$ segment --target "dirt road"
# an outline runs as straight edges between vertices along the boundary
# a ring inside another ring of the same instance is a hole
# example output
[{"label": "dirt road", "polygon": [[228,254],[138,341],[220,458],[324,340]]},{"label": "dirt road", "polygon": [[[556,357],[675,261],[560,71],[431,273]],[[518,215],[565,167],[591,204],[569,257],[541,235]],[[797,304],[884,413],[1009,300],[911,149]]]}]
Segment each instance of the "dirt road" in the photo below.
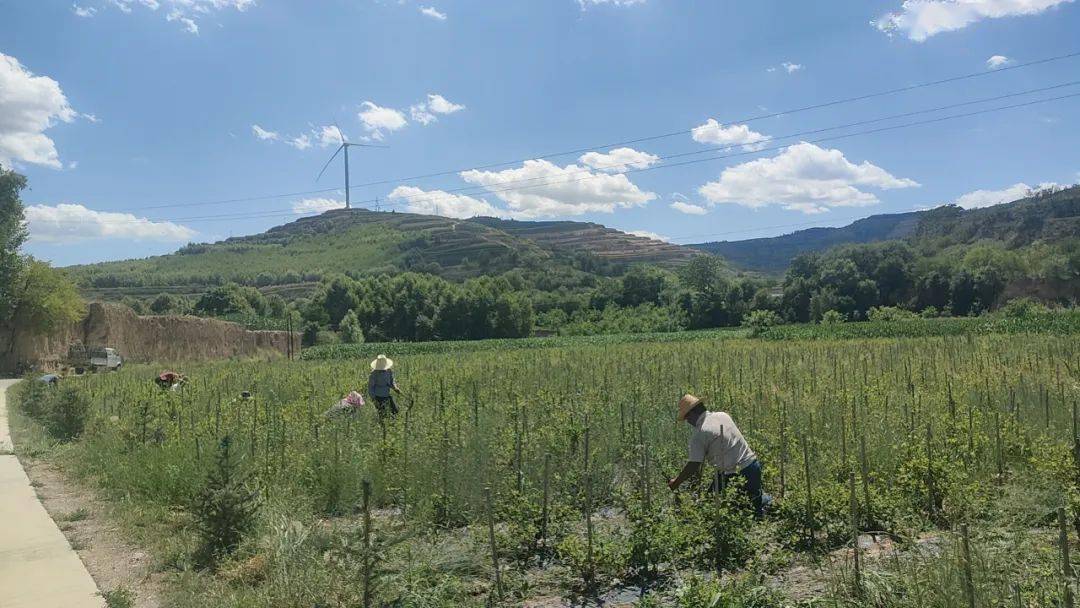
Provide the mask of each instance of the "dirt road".
[{"label": "dirt road", "polygon": [[13,454],[8,425],[5,393],[15,380],[0,380],[0,608],[103,608],[105,604],[84,565],[39,501],[19,461]]}]

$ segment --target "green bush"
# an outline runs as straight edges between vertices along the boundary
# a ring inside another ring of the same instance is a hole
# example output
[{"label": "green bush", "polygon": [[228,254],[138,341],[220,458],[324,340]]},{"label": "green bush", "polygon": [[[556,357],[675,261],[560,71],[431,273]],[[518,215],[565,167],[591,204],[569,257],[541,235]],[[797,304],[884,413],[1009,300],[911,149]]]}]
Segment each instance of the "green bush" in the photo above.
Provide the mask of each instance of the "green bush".
[{"label": "green bush", "polygon": [[1028,297],[1012,299],[999,309],[999,314],[1007,318],[1025,318],[1036,315],[1050,313],[1049,309],[1044,305]]},{"label": "green bush", "polygon": [[783,320],[775,311],[758,309],[751,311],[744,319],[742,325],[751,329],[751,336],[755,337],[761,334],[765,329],[782,324]]},{"label": "green bush", "polygon": [[51,409],[51,402],[56,394],[56,388],[49,384],[40,381],[35,377],[26,377],[19,387],[17,395],[19,408],[25,415],[38,420],[42,420],[46,412]]},{"label": "green bush", "polygon": [[909,320],[919,318],[916,313],[897,307],[885,306],[873,307],[869,309],[868,320],[872,322],[877,321],[887,322],[888,321],[896,321]]},{"label": "green bush", "polygon": [[822,314],[820,323],[824,325],[831,325],[843,323],[847,320],[844,314],[836,310],[827,310]]},{"label": "green bush", "polygon": [[77,388],[72,386],[61,387],[54,398],[47,401],[48,407],[43,414],[45,425],[50,434],[63,441],[70,441],[79,437],[84,431],[90,412],[90,402],[84,393]]},{"label": "green bush", "polygon": [[193,505],[193,512],[202,541],[196,559],[203,565],[212,566],[219,560],[235,551],[246,534],[254,527],[256,514],[259,506],[257,493],[248,489],[232,457],[230,436],[226,436],[219,444],[216,465],[207,478],[204,487],[198,494]]}]

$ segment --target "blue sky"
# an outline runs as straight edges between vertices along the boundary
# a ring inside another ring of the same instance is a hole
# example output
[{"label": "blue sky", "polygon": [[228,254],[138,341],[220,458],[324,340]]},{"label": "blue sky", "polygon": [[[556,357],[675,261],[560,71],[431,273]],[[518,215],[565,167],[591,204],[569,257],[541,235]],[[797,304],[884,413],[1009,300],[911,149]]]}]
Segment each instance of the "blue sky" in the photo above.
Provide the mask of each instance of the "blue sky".
[{"label": "blue sky", "polygon": [[[811,225],[843,225],[859,217],[958,201],[968,207],[994,204],[1040,184],[1080,182],[1080,97],[827,142],[798,143],[859,128],[781,140],[786,135],[1080,80],[1080,56],[884,97],[748,122],[744,118],[970,73],[986,72],[1079,51],[1080,4],[1066,0],[751,2],[677,2],[673,0],[422,0],[88,0],[77,2],[0,0],[0,162],[28,175],[29,252],[62,265],[166,253],[185,243],[253,233],[343,201],[340,158],[317,183],[315,177],[331,154],[335,123],[350,140],[390,147],[351,150],[354,203],[452,215],[494,214],[525,219],[575,219],[654,234],[679,243],[769,236]],[[1080,92],[1079,85],[864,127],[878,127]],[[675,132],[672,137],[536,160],[545,155]],[[671,167],[676,161],[728,157]],[[442,171],[448,176],[398,180]],[[289,193],[305,194],[219,203]]]}]

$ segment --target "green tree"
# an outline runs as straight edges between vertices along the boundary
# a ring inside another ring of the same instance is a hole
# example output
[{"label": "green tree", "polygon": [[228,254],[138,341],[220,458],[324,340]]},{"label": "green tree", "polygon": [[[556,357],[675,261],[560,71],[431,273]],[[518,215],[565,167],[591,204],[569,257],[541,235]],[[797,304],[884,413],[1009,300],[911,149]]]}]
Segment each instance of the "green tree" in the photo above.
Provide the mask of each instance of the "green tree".
[{"label": "green tree", "polygon": [[28,236],[24,221],[24,214],[20,194],[26,186],[26,180],[23,176],[0,167],[0,321],[9,318],[15,305],[15,297],[13,287],[16,283],[16,278],[25,266],[25,261],[18,252]]},{"label": "green tree", "polygon": [[85,314],[85,304],[75,287],[63,271],[54,269],[46,263],[32,258],[26,258],[27,265],[15,278],[15,282],[12,290],[14,303],[7,320],[10,325],[9,353],[14,346],[14,339],[17,328],[36,334],[48,334],[65,325],[79,321]]},{"label": "green tree", "polygon": [[232,313],[250,313],[255,311],[241,287],[233,282],[213,288],[202,295],[195,305],[194,309],[198,314],[209,315],[222,315]]},{"label": "green tree", "polygon": [[170,294],[162,293],[157,296],[149,305],[149,310],[155,314],[161,315],[174,314],[181,314],[186,311],[186,304],[183,298]]},{"label": "green tree", "polygon": [[355,310],[350,310],[344,316],[340,324],[341,340],[346,343],[364,343],[364,334]]}]

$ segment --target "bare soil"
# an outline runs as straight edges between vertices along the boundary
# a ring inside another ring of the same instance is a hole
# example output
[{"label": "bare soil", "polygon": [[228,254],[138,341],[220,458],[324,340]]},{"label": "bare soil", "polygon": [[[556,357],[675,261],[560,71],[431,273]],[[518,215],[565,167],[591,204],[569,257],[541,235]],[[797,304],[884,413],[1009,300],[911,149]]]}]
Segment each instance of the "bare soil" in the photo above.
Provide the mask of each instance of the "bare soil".
[{"label": "bare soil", "polygon": [[34,487],[39,499],[78,554],[101,591],[108,592],[123,587],[135,594],[135,608],[159,608],[165,587],[165,574],[155,571],[150,553],[124,540],[123,531],[108,520],[109,506],[89,489],[65,476],[53,466],[43,461],[26,458],[21,462]]}]

